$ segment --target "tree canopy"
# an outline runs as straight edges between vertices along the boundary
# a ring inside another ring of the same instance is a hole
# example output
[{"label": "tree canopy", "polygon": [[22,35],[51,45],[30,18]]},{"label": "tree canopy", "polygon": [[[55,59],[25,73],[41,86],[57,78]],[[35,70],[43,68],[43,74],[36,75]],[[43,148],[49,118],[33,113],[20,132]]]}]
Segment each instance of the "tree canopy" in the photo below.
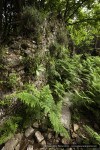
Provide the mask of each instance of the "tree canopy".
[{"label": "tree canopy", "polygon": [[4,30],[10,29],[17,24],[18,21],[20,21],[20,15],[23,9],[23,7],[28,6],[32,6],[32,5],[36,7],[37,9],[42,10],[46,12],[52,13],[58,16],[58,18],[63,20],[65,22],[66,26],[71,25],[76,25],[81,23],[85,23],[91,24],[91,21],[96,27],[98,24],[99,19],[100,21],[100,7],[99,0],[62,0],[56,0],[52,1],[48,0],[33,0],[35,1],[29,0],[22,0],[18,1],[14,0],[15,1],[9,0],[1,0],[0,5],[0,23],[1,31],[4,27]]}]

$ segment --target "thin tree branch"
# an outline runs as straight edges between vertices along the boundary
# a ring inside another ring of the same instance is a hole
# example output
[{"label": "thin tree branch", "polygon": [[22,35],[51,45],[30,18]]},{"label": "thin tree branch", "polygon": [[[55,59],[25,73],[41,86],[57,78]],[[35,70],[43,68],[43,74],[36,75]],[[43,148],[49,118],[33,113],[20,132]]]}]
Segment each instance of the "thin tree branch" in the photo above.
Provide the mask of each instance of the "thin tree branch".
[{"label": "thin tree branch", "polygon": [[75,8],[72,14],[66,19],[68,20],[65,20],[65,23],[67,23],[70,18],[74,15],[74,13],[78,11],[78,9],[88,0],[83,0],[81,4],[80,3],[76,9]]},{"label": "thin tree branch", "polygon": [[74,7],[78,5],[76,4],[81,4],[78,2],[79,3],[75,3],[75,0],[72,6],[70,8],[69,4],[70,6],[69,0],[68,0],[66,4],[66,9],[64,15],[64,20],[65,20],[67,15],[69,15],[71,10],[73,10]]},{"label": "thin tree branch", "polygon": [[64,20],[65,20],[68,10],[69,0],[67,0],[66,5],[65,11],[64,14]]},{"label": "thin tree branch", "polygon": [[86,19],[80,20],[73,23],[68,23],[67,26],[72,25],[79,24],[83,22],[94,21],[98,20],[99,22],[100,18],[88,18]]}]

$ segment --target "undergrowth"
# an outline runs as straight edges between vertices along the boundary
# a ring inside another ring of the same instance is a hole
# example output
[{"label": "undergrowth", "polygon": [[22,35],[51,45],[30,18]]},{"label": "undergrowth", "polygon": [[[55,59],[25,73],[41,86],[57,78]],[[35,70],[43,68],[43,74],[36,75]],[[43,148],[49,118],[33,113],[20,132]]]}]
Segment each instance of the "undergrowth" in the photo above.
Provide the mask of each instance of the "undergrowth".
[{"label": "undergrowth", "polygon": [[[36,66],[34,74],[34,69],[33,67],[32,67],[34,60],[26,60],[26,64],[28,62],[31,64],[29,65],[30,71],[28,68],[28,74],[32,74],[30,75],[36,74],[38,76],[40,71],[45,70],[47,75],[47,80],[48,84],[45,86],[40,90],[39,90],[33,85],[24,85],[23,90],[19,91],[16,91],[16,93],[10,95],[9,99],[16,98],[17,98],[19,102],[20,100],[24,106],[25,109],[21,112],[19,116],[21,118],[23,118],[23,112],[24,110],[25,115],[24,119],[17,121],[17,117],[15,116],[15,120],[13,119],[7,120],[0,131],[1,138],[0,143],[3,143],[13,135],[16,131],[19,126],[20,122],[21,123],[25,126],[26,122],[31,124],[34,119],[42,121],[44,117],[49,121],[47,122],[51,122],[51,125],[57,133],[62,133],[65,137],[69,138],[69,136],[66,130],[63,126],[60,121],[61,113],[63,98],[67,92],[71,95],[71,100],[73,104],[72,116],[72,120],[75,121],[80,121],[80,116],[85,114],[87,118],[88,117],[88,113],[90,118],[88,118],[91,124],[91,120],[97,124],[99,127],[100,121],[99,113],[100,107],[100,60],[99,56],[96,57],[86,56],[86,59],[82,59],[82,55],[76,55],[72,58],[70,58],[69,51],[64,47],[60,47],[62,46],[57,43],[50,45],[48,55],[46,59],[46,68],[43,68],[42,66],[37,59],[35,66]],[[88,137],[89,135],[92,139],[92,133],[94,134],[93,143],[97,142],[98,144],[100,139],[98,134],[89,127],[85,126],[85,130],[89,132]],[[10,81],[14,84],[17,82],[15,82],[16,76],[12,74]],[[3,100],[1,104],[2,105],[4,105]]]},{"label": "undergrowth", "polygon": [[100,134],[99,134],[96,132],[90,127],[86,125],[85,124],[84,128],[86,132],[87,135],[88,133],[88,135],[90,139],[89,139],[92,144],[98,144],[99,146],[100,142]]},{"label": "undergrowth", "polygon": [[0,128],[0,144],[4,143],[5,142],[9,139],[14,135],[18,128],[18,124],[21,120],[21,117],[16,116],[12,116],[8,118]]},{"label": "undergrowth", "polygon": [[[47,68],[48,76],[48,82],[53,92],[53,96],[55,97],[59,96],[60,91],[66,92],[71,94],[71,96],[70,100],[72,101],[73,105],[72,114],[73,112],[72,118],[73,122],[80,121],[81,121],[81,117],[83,114],[85,118],[88,119],[89,123],[93,125],[95,122],[99,127],[100,121],[99,117],[100,103],[100,60],[99,56],[95,57],[92,57],[88,55],[87,54],[86,59],[82,59],[82,55],[76,55],[72,58],[70,58],[67,50],[65,51],[66,55],[62,58],[56,57],[55,56],[57,53],[59,48],[57,47],[58,48],[54,51],[53,52],[53,56],[51,53],[50,55]],[[55,87],[58,82],[60,86],[60,90],[59,92],[55,91]],[[97,139],[94,139],[94,144],[96,140]],[[59,99],[60,98],[56,99],[59,100]]]},{"label": "undergrowth", "polygon": [[[60,102],[55,103],[54,99],[52,95],[52,93],[49,87],[49,85],[43,87],[40,91],[35,88],[34,85],[25,85],[25,86],[24,90],[14,93],[10,95],[6,96],[7,97],[5,98],[10,100],[15,97],[16,98],[22,102],[23,102],[24,105],[26,105],[26,112],[25,112],[28,118],[22,123],[25,125],[27,121],[29,126],[29,120],[33,118],[33,122],[34,120],[34,116],[36,121],[37,120],[41,122],[43,119],[44,116],[51,124],[51,128],[52,126],[55,132],[56,131],[58,133],[62,133],[65,137],[69,139],[69,135],[67,131],[63,126],[61,123],[61,116],[62,100],[58,101]],[[9,124],[9,120],[5,123],[1,131],[1,143],[4,142],[12,136],[15,132],[17,130],[18,124],[15,124],[10,118],[10,122]],[[7,128],[7,132],[9,132],[9,134],[5,132],[7,134],[2,134],[2,130],[6,130],[4,129]],[[32,115],[31,116],[31,117],[28,116]],[[20,116],[21,118],[23,117],[21,116]],[[16,116],[15,119],[17,119]]]}]

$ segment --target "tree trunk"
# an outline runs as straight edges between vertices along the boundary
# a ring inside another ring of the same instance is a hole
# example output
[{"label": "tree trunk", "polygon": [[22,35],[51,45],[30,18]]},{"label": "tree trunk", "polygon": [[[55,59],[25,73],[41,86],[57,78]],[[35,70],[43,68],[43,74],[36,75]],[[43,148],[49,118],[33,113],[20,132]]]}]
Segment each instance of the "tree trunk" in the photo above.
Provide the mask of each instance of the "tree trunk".
[{"label": "tree trunk", "polygon": [[0,0],[0,36],[1,38],[2,30],[2,9],[3,5],[2,4],[2,0]]}]

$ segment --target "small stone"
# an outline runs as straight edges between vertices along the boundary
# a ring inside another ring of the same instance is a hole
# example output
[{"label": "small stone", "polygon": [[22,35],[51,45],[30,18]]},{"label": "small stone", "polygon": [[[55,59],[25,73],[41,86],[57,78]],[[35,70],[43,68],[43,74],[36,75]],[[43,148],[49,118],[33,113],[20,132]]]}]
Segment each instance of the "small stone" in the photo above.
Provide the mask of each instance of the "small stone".
[{"label": "small stone", "polygon": [[40,144],[41,146],[46,147],[46,141],[44,139]]},{"label": "small stone", "polygon": [[19,84],[20,88],[21,87],[23,86],[23,82],[20,81]]},{"label": "small stone", "polygon": [[32,43],[36,44],[36,41],[32,41]]},{"label": "small stone", "polygon": [[39,128],[39,126],[38,122],[34,122],[36,123],[33,123],[33,127],[35,128]]},{"label": "small stone", "polygon": [[65,138],[62,139],[62,144],[67,144],[67,139]]},{"label": "small stone", "polygon": [[13,138],[9,140],[8,141],[3,148],[3,150],[14,150],[14,149],[18,143],[18,139]]},{"label": "small stone", "polygon": [[0,109],[0,118],[3,114],[4,116],[4,112],[3,109]]},{"label": "small stone", "polygon": [[31,127],[29,128],[25,131],[25,136],[28,137],[32,135],[33,135],[34,131],[35,130]]},{"label": "small stone", "polygon": [[15,148],[14,150],[20,150],[20,144],[18,144]]},{"label": "small stone", "polygon": [[56,144],[60,143],[59,142],[58,138],[56,141]]},{"label": "small stone", "polygon": [[15,138],[19,140],[20,142],[23,136],[23,133],[19,133],[15,135]]},{"label": "small stone", "polygon": [[72,138],[77,138],[77,134],[73,132],[72,134]]},{"label": "small stone", "polygon": [[22,60],[24,58],[21,56],[19,56],[19,59]]},{"label": "small stone", "polygon": [[79,125],[75,124],[73,126],[75,132],[79,129]]},{"label": "small stone", "polygon": [[27,150],[33,150],[33,145],[28,145]]},{"label": "small stone", "polygon": [[35,136],[39,144],[42,140],[44,140],[44,138],[42,134],[38,131],[35,133]]},{"label": "small stone", "polygon": [[64,136],[61,132],[60,135],[61,137],[65,137]]},{"label": "small stone", "polygon": [[29,55],[33,55],[32,54],[30,50],[25,50],[25,54]]},{"label": "small stone", "polygon": [[48,135],[48,139],[51,139],[52,138],[52,134],[50,132]]},{"label": "small stone", "polygon": [[24,70],[22,70],[18,72],[19,74],[19,75],[23,76],[25,74]]}]

